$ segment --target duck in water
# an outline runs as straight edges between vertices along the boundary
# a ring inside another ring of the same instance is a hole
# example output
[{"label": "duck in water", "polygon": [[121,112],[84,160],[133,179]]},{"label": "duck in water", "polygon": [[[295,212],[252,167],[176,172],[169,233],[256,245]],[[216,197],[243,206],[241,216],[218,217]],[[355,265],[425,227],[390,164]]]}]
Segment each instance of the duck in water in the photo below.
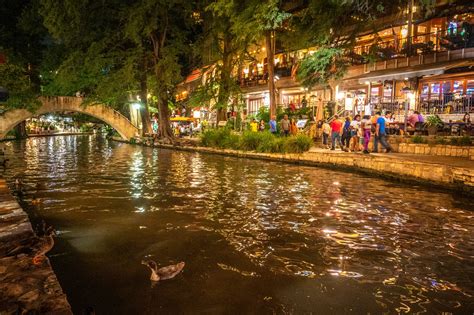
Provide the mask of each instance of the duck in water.
[{"label": "duck in water", "polygon": [[142,260],[142,262],[141,263],[149,268],[151,272],[150,280],[156,282],[173,278],[182,271],[186,263],[182,262],[181,262],[177,264],[164,267],[158,269],[158,266],[155,261],[151,260]]},{"label": "duck in water", "polygon": [[45,231],[43,236],[36,236],[33,238],[26,244],[21,245],[8,252],[8,256],[18,255],[22,253],[26,253],[31,256],[34,256],[32,261],[34,265],[38,265],[45,259],[45,254],[51,250],[54,246],[54,236],[56,235],[56,231],[52,227],[48,227]]}]

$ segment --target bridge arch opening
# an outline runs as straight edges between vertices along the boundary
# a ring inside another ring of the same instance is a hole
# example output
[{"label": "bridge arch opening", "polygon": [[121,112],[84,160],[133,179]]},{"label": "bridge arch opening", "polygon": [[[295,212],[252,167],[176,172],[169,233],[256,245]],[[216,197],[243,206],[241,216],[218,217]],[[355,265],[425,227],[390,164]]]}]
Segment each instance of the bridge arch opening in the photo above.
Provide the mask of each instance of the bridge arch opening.
[{"label": "bridge arch opening", "polygon": [[3,139],[9,131],[22,122],[33,117],[49,113],[66,112],[75,112],[82,113],[95,118],[109,125],[117,131],[123,139],[127,140],[138,135],[139,131],[137,127],[132,124],[125,116],[111,108],[102,104],[92,104],[85,106],[82,98],[74,97],[40,97],[39,99],[42,105],[37,111],[31,112],[25,109],[20,109],[10,110],[4,113],[0,118],[0,139]]}]

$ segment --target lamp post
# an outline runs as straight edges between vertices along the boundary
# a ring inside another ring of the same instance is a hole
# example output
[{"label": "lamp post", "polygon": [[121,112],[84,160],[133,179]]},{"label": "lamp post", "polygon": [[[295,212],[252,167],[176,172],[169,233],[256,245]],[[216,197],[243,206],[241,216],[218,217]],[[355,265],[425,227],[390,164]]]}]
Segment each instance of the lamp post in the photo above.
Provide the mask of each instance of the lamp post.
[{"label": "lamp post", "polygon": [[404,124],[404,131],[406,134],[407,130],[407,121],[408,117],[407,117],[409,105],[409,101],[410,101],[409,97],[409,93],[413,92],[412,91],[409,87],[406,86],[401,89],[402,93],[404,93],[406,97],[405,106],[405,112],[404,117],[405,115]]}]

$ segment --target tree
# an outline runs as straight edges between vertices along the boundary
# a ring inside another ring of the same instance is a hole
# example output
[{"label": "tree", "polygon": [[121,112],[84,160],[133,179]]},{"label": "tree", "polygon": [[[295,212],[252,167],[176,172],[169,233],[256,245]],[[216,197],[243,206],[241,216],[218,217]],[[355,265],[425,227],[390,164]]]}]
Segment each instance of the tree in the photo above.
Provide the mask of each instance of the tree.
[{"label": "tree", "polygon": [[[355,46],[357,36],[363,31],[376,31],[385,26],[376,24],[380,17],[389,14],[396,14],[404,10],[407,5],[407,0],[379,0],[375,1],[363,0],[310,0],[307,6],[293,16],[291,27],[293,31],[289,37],[297,40],[290,41],[292,46],[297,48],[304,47],[317,47],[316,52],[305,57],[299,65],[297,77],[305,86],[310,88],[316,84],[327,85],[342,78],[350,64],[348,54]],[[428,10],[434,3],[430,0],[419,0],[420,7]]]},{"label": "tree", "polygon": [[276,35],[277,31],[283,30],[284,23],[291,18],[291,14],[282,10],[282,1],[278,0],[247,0],[238,3],[231,1],[236,7],[235,11],[238,12],[233,19],[233,25],[232,30],[239,38],[249,38],[255,42],[263,38],[265,39],[266,53],[268,76],[268,81],[270,105],[270,116],[276,115],[276,97],[274,67],[274,59]]},{"label": "tree", "polygon": [[182,0],[167,1],[163,0],[141,0],[127,8],[127,13],[124,18],[125,26],[125,35],[136,45],[142,49],[150,62],[153,75],[153,84],[152,88],[157,96],[158,100],[159,130],[162,137],[169,139],[174,138],[170,127],[169,118],[170,114],[168,104],[176,85],[181,79],[182,59],[189,50],[191,31],[196,23],[193,17],[193,3]]}]

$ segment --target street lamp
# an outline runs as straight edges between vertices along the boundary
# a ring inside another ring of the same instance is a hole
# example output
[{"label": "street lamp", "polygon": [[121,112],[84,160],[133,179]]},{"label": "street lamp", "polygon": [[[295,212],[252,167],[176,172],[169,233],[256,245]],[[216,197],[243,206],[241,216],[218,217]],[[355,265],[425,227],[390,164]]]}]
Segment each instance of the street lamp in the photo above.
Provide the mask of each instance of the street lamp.
[{"label": "street lamp", "polygon": [[409,94],[413,91],[407,86],[406,86],[401,89],[401,90],[404,95],[405,93],[406,98],[405,105],[405,112],[404,117],[405,115],[404,124],[404,132],[407,133],[407,121],[408,117],[407,117],[409,105],[409,100],[410,102]]}]

